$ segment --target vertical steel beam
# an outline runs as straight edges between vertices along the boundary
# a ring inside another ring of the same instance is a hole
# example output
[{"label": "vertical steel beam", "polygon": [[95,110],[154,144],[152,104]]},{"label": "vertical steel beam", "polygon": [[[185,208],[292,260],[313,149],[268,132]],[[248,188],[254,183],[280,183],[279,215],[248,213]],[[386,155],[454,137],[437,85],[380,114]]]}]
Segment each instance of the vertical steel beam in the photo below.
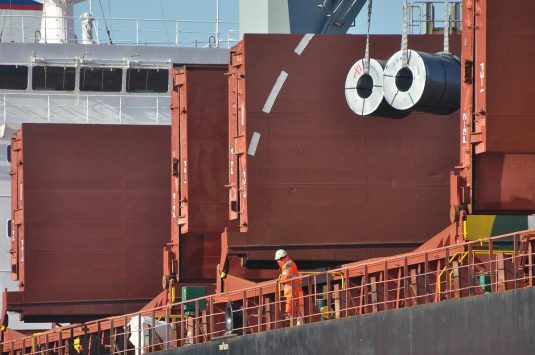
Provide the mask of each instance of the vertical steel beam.
[{"label": "vertical steel beam", "polygon": [[409,273],[410,273],[410,289],[412,296],[412,305],[417,305],[418,303],[418,296],[417,277],[417,270],[413,268],[412,268]]},{"label": "vertical steel beam", "polygon": [[388,263],[385,259],[384,263],[383,276],[383,289],[384,297],[383,295],[384,301],[384,310],[388,310],[389,308],[389,297],[388,278]]},{"label": "vertical steel beam", "polygon": [[467,249],[468,254],[467,258],[468,258],[467,268],[468,276],[468,296],[472,296],[473,279],[474,275],[473,271],[474,269],[474,256],[472,248],[472,243],[468,244],[468,251]]},{"label": "vertical steel beam", "polygon": [[330,275],[328,274],[326,275],[327,301],[327,306],[329,314],[331,313],[332,303],[331,284]]},{"label": "vertical steel beam", "polygon": [[110,321],[109,337],[110,345],[110,353],[113,354],[115,353],[115,330],[114,325],[114,321],[113,317]]},{"label": "vertical steel beam", "polygon": [[[349,270],[346,268],[344,271],[344,279],[345,303],[345,317],[349,317],[350,296],[349,287]],[[312,312],[312,308],[310,308],[308,312]]]},{"label": "vertical steel beam", "polygon": [[273,328],[276,329],[280,328],[279,327],[280,311],[281,304],[280,293],[279,287],[280,283],[277,283],[275,292],[274,317],[274,324]]},{"label": "vertical steel beam", "polygon": [[528,241],[528,260],[529,286],[532,287],[533,285],[533,252],[532,243],[531,239],[529,240]]},{"label": "vertical steel beam", "polygon": [[396,288],[396,296],[395,309],[399,309],[400,307],[401,289],[402,268],[400,266],[398,269],[397,283]]},{"label": "vertical steel beam", "polygon": [[[124,349],[126,355],[128,347],[127,331],[127,327],[128,323],[127,316],[124,316],[123,337],[123,351]],[[72,332],[71,334],[71,340],[72,338]]]},{"label": "vertical steel beam", "polygon": [[506,285],[505,268],[505,264],[504,255],[503,253],[499,253],[498,255],[497,253],[497,291],[501,292],[506,290],[507,289]]},{"label": "vertical steel beam", "polygon": [[271,302],[268,296],[264,300],[265,307],[266,313],[265,311],[266,317],[266,331],[267,331],[271,330],[272,326],[271,319]]},{"label": "vertical steel beam", "polygon": [[[166,306],[165,311],[165,322],[166,326],[165,339],[165,343],[163,348],[164,350],[168,350],[169,348],[169,342],[173,339],[169,339],[169,332],[168,328],[170,323],[170,306]],[[171,323],[171,329],[173,328]]]},{"label": "vertical steel beam", "polygon": [[371,276],[370,279],[370,295],[371,309],[372,313],[376,313],[378,311],[378,307],[377,302],[378,304],[377,289],[377,281],[375,276]]},{"label": "vertical steel beam", "polygon": [[429,275],[430,271],[429,264],[429,256],[427,252],[424,255],[424,266],[423,270],[424,274],[424,292],[425,296],[424,299],[424,303],[427,304],[429,300],[430,287],[429,282]]},{"label": "vertical steel beam", "polygon": [[340,292],[340,285],[336,283],[336,284],[333,285],[334,307],[335,309],[335,318],[338,319],[339,319],[341,315],[341,311]]},{"label": "vertical steel beam", "polygon": [[242,320],[243,334],[246,334],[247,322],[247,316],[248,300],[246,291],[243,291],[242,298]]},{"label": "vertical steel beam", "polygon": [[459,268],[459,264],[457,261],[453,261],[452,266],[453,270],[453,295],[455,299],[457,299],[461,297],[460,290],[460,285]]},{"label": "vertical steel beam", "polygon": [[489,238],[488,242],[489,260],[489,266],[491,281],[491,288],[492,292],[496,292],[497,288],[496,282],[496,278],[494,264],[494,250],[493,243],[492,239]]},{"label": "vertical steel beam", "polygon": [[184,307],[184,303],[180,303],[180,318],[179,322],[176,323],[181,325],[180,326],[180,330],[179,334],[180,338],[177,343],[177,346],[180,347],[184,345],[185,344],[184,339],[184,322],[187,328],[187,317],[185,316]]},{"label": "vertical steel beam", "polygon": [[209,297],[209,334],[210,332],[208,340],[209,339],[211,340],[214,336],[215,329],[214,324],[214,301],[213,297]]},{"label": "vertical steel beam", "polygon": [[257,331],[260,332],[262,331],[263,315],[264,308],[263,307],[263,300],[264,302],[263,296],[263,292],[261,287],[258,291],[258,310],[257,327]]},{"label": "vertical steel beam", "polygon": [[199,318],[200,316],[199,301],[197,300],[199,299],[195,300],[195,312],[193,326],[193,343],[196,344],[199,342],[200,330]]},{"label": "vertical steel beam", "polygon": [[402,305],[407,306],[410,300],[409,297],[410,297],[409,286],[409,282],[408,275],[409,277],[408,266],[408,262],[407,257],[404,257],[403,262],[403,299],[404,301]]}]

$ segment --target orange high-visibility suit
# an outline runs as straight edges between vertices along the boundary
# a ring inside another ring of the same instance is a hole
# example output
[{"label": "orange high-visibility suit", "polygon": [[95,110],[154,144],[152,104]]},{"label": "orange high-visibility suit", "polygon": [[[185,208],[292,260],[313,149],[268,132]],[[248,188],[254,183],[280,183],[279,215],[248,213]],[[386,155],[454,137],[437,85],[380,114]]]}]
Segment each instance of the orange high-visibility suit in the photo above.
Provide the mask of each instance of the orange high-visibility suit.
[{"label": "orange high-visibility suit", "polygon": [[300,279],[294,279],[299,277],[297,266],[287,255],[286,257],[278,262],[280,268],[282,272],[280,278],[281,287],[283,285],[284,294],[286,301],[285,311],[292,318],[304,316],[304,303],[302,286]]}]

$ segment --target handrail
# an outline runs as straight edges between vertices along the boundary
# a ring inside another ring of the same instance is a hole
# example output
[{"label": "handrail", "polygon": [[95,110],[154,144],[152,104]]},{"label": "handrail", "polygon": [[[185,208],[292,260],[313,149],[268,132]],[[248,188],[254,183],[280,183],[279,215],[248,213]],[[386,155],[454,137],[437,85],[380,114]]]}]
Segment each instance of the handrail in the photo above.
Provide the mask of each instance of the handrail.
[{"label": "handrail", "polygon": [[440,297],[441,289],[441,280],[442,276],[447,269],[449,264],[453,262],[453,261],[459,254],[463,254],[463,252],[457,252],[450,258],[448,262],[439,274],[438,276],[437,285],[437,293]]},{"label": "handrail", "polygon": [[[104,38],[104,26],[98,25],[105,20],[121,25],[109,28],[112,38],[125,33],[132,34],[127,40],[121,37],[113,39],[113,44],[150,45],[162,45],[186,47],[197,46],[201,44],[210,44],[209,37],[221,38],[221,33],[237,31],[240,22],[227,20],[167,19],[124,17],[102,17],[92,16],[94,23],[95,44],[100,44],[100,37]],[[6,14],[1,17],[9,20],[3,24],[4,35],[11,29],[15,32],[16,38],[20,38],[22,43],[32,43],[36,41],[35,37],[25,38],[26,33],[35,36],[34,31],[40,31],[37,21],[41,19],[42,15],[20,14]],[[46,19],[65,19],[61,22],[67,25],[54,28],[70,33],[76,37],[67,38],[67,42],[77,42],[77,38],[82,38],[80,21],[78,16],[46,16]],[[160,33],[167,39],[157,41],[151,36],[142,39],[139,35]],[[227,35],[227,48],[238,42]],[[154,24],[163,24],[161,29],[154,28]],[[189,38],[179,41],[184,35]],[[219,40],[216,46],[226,41]],[[166,25],[174,25],[169,30]],[[150,26],[144,28],[144,23]],[[45,39],[46,33],[41,35]],[[18,41],[11,38],[10,41]],[[33,23],[34,27],[28,26]],[[20,23],[15,22],[20,19]],[[218,28],[220,32],[216,33]]]},{"label": "handrail", "polygon": [[[305,272],[298,276],[302,279],[312,275],[327,276],[320,283],[328,288],[317,291],[310,289],[298,299],[305,304],[306,323],[318,321],[322,316],[313,302],[321,295],[329,310],[329,316],[346,317],[421,304],[442,301],[431,297],[441,291],[441,279],[448,267],[442,269],[442,262],[450,263],[457,259],[460,264],[456,267],[459,273],[456,284],[452,288],[450,275],[450,289],[456,298],[483,294],[479,286],[472,284],[467,276],[475,270],[485,270],[492,275],[491,282],[497,291],[534,285],[533,267],[534,263],[533,247],[535,242],[535,229],[485,239],[489,250],[471,250],[472,246],[479,245],[480,241],[468,241],[448,246],[346,265],[342,268],[320,272]],[[179,346],[207,341],[224,333],[220,325],[224,315],[224,307],[227,302],[235,302],[241,310],[243,325],[237,330],[242,334],[289,326],[286,320],[281,319],[278,309],[285,301],[280,298],[276,279],[252,287],[160,306],[146,311],[92,321],[81,325],[75,324],[43,332],[35,341],[47,349],[64,349],[75,336],[93,337],[101,334],[112,342],[118,334],[137,334],[141,338],[141,332],[127,330],[127,320],[143,315],[153,319],[170,319],[168,326],[173,329],[172,339],[148,344],[137,343],[136,347],[165,348],[173,344]],[[526,267],[514,273],[505,273],[503,269],[498,270],[485,258],[478,255],[502,254],[507,255],[502,261],[510,267],[522,260]],[[492,250],[492,242],[514,237],[515,246],[513,250]],[[4,351],[27,348],[24,341],[27,337],[11,342],[3,342]],[[342,283],[331,283],[332,275],[341,278]],[[153,332],[160,328],[146,324],[149,330]],[[519,237],[522,243],[522,248],[515,247]],[[192,315],[185,318],[186,306]],[[121,350],[111,349],[110,353],[121,353]],[[468,254],[475,256],[466,262]],[[201,310],[201,304],[207,305]]]},{"label": "handrail", "polygon": [[312,275],[327,274],[339,276],[341,279],[341,287],[344,288],[345,278],[342,272],[336,271],[325,271],[323,272],[299,272],[299,274],[306,275]]},{"label": "handrail", "polygon": [[[170,103],[168,94],[122,93],[106,93],[98,94],[78,92],[61,93],[53,92],[37,92],[21,91],[19,92],[8,92],[0,93],[0,119],[4,122],[17,122],[26,121],[29,110],[34,121],[42,121],[58,123],[79,122],[92,122],[93,120],[90,116],[98,118],[98,123],[115,123],[170,124],[170,110],[165,110]],[[62,111],[63,115],[54,114],[53,108],[60,107],[70,109],[69,113]],[[54,99],[63,100],[63,99],[76,100],[76,106],[68,105],[61,101],[54,101]],[[26,97],[31,97],[34,102],[31,106],[22,100]],[[143,115],[132,110],[144,110],[148,114]],[[35,104],[35,100],[42,100],[39,105]]]},{"label": "handrail", "polygon": [[[342,272],[332,271],[324,271],[318,272],[306,271],[305,271],[297,273],[300,275],[315,275],[313,276],[322,275],[335,275],[340,277],[341,279],[341,287],[344,288],[345,286],[344,287],[345,278]],[[277,278],[277,281],[278,293],[281,294],[281,288],[280,275],[278,280]],[[300,280],[305,279],[301,276],[297,278]],[[291,279],[291,281],[285,281],[288,283],[295,280],[296,279]]]}]

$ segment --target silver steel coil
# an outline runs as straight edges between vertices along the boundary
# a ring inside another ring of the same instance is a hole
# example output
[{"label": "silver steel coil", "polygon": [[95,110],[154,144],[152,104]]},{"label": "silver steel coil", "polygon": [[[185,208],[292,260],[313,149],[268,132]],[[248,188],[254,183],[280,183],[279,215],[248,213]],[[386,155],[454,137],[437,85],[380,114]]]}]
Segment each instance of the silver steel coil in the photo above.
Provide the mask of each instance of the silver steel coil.
[{"label": "silver steel coil", "polygon": [[346,78],[345,87],[345,93],[346,101],[351,110],[359,115],[366,116],[379,116],[395,118],[405,117],[411,111],[403,110],[398,110],[389,105],[385,99],[383,93],[383,71],[387,61],[370,59],[369,69],[368,73],[364,73],[364,59],[361,59],[352,66]]}]

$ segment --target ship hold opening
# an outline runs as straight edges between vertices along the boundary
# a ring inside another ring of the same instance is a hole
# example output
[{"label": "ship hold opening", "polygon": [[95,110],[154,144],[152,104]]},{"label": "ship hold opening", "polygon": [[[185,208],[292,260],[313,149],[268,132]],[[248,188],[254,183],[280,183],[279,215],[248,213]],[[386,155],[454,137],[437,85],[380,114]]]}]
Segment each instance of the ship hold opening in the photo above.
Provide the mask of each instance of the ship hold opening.
[{"label": "ship hold opening", "polygon": [[28,67],[19,65],[0,65],[0,89],[13,90],[26,90],[28,82]]},{"label": "ship hold opening", "polygon": [[410,89],[412,85],[414,80],[412,71],[407,67],[403,68],[401,68],[396,75],[395,82],[396,86],[399,91],[406,92]]},{"label": "ship hold opening", "polygon": [[371,75],[369,74],[364,74],[358,79],[356,89],[359,96],[360,97],[366,99],[370,97],[372,93],[374,85],[374,81]]}]

